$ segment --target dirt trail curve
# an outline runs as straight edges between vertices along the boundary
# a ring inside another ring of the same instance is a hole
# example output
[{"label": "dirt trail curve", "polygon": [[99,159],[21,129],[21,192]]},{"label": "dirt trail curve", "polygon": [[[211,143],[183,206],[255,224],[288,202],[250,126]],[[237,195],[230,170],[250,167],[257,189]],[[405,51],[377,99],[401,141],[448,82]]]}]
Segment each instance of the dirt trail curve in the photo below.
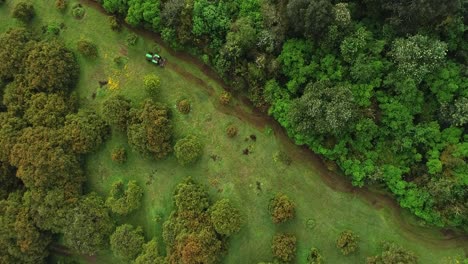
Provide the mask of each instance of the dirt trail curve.
[{"label": "dirt trail curve", "polygon": [[[272,118],[266,114],[255,110],[246,98],[239,98],[243,105],[248,107],[252,112],[245,111],[243,107],[225,107],[219,104],[215,105],[218,110],[226,114],[232,115],[246,122],[248,122],[260,129],[268,126],[272,128],[276,137],[281,141],[284,146],[295,160],[300,160],[310,165],[311,169],[318,171],[323,182],[333,190],[341,192],[351,193],[362,199],[377,209],[385,208],[392,212],[393,219],[408,236],[408,239],[427,243],[440,248],[451,248],[456,247],[463,248],[468,258],[468,235],[457,230],[434,228],[428,228],[426,231],[419,227],[416,228],[407,222],[402,215],[402,210],[394,199],[389,195],[367,188],[359,188],[352,186],[350,181],[345,177],[336,173],[330,172],[322,161],[320,157],[307,148],[295,145],[287,135],[282,127]],[[165,49],[172,56],[196,66],[208,77],[214,80],[226,90],[231,90],[216,73],[208,66],[203,63],[197,58],[185,52],[175,51],[163,42],[159,35],[148,30],[142,29],[137,29],[126,25],[130,30],[143,37],[154,41]],[[185,78],[200,85],[211,95],[215,94],[214,88],[200,78],[187,71],[178,65],[169,62],[165,67],[178,73]],[[108,15],[102,7],[98,3],[91,0],[80,0],[81,3]],[[434,229],[438,230],[441,235],[436,237],[429,231]]]}]

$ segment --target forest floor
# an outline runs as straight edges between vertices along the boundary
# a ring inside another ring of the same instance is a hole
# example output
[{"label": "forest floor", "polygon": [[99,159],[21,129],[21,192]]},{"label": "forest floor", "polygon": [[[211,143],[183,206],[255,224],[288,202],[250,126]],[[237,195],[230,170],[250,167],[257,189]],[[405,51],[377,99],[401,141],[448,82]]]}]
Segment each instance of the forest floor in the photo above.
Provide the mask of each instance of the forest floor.
[{"label": "forest floor", "polygon": [[[128,46],[125,40],[133,32],[126,28],[121,32],[111,31],[107,18],[98,7],[87,1],[81,1],[87,13],[80,21],[71,17],[71,6],[79,1],[69,1],[68,9],[62,13],[55,9],[54,1],[32,0],[38,14],[31,24],[37,31],[44,25],[54,22],[66,25],[59,36],[72,50],[76,50],[76,42],[80,39],[90,40],[98,46],[99,57],[93,61],[78,56],[81,69],[80,80],[77,89],[82,107],[99,111],[102,101],[113,94],[120,94],[132,100],[135,106],[145,99],[142,78],[152,72],[160,77],[162,85],[159,101],[171,107],[175,140],[190,134],[196,134],[204,142],[204,156],[195,164],[188,167],[180,166],[173,155],[158,161],[133,152],[127,142],[125,134],[113,131],[112,136],[97,152],[88,156],[86,161],[87,181],[86,189],[106,196],[113,182],[120,180],[136,180],[145,190],[143,205],[138,211],[117,221],[143,226],[147,239],[155,236],[161,241],[162,224],[173,209],[172,196],[175,186],[188,176],[206,185],[213,199],[228,197],[240,208],[247,224],[231,240],[228,252],[224,258],[224,263],[255,263],[272,260],[271,241],[275,232],[292,232],[298,237],[297,263],[304,263],[311,247],[317,247],[329,263],[363,263],[366,257],[377,254],[380,241],[393,241],[414,252],[419,256],[421,263],[453,263],[454,258],[468,254],[468,239],[456,233],[428,227],[399,208],[391,198],[374,190],[354,188],[345,177],[329,171],[316,156],[306,149],[294,145],[276,123],[264,114],[255,112],[247,103],[238,98],[228,106],[219,105],[218,98],[225,87],[207,66],[191,56],[183,53],[171,51],[153,34],[142,30],[133,31],[140,35],[135,46]],[[268,202],[277,191],[287,194],[297,205],[297,214],[294,220],[282,225],[274,225],[268,212]],[[349,228],[360,236],[360,249],[355,255],[343,256],[334,246],[339,233]],[[0,9],[0,32],[19,24],[10,17],[11,8],[17,0],[7,1]],[[156,41],[168,63],[164,69],[145,62],[144,54],[153,49]],[[124,146],[128,151],[128,160],[123,166],[112,162],[110,153],[116,146]],[[179,99],[189,99],[193,107],[189,115],[181,115],[174,106]],[[273,161],[273,154],[284,150],[292,159],[292,164],[288,166]],[[118,263],[108,252],[96,257],[98,263]],[[239,135],[232,139],[228,138],[225,131],[231,123],[239,128]],[[117,67],[113,60],[116,56],[123,56],[127,61],[125,66]],[[111,80],[109,84],[100,88],[98,81]],[[243,155],[243,149],[249,149],[249,155]],[[250,138],[255,134],[256,140]]]}]

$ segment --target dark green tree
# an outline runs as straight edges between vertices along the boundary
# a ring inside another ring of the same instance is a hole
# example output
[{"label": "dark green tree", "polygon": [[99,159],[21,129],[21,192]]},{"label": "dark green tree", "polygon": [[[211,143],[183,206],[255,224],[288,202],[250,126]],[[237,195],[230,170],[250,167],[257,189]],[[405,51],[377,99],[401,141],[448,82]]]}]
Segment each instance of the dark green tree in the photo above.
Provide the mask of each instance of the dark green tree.
[{"label": "dark green tree", "polygon": [[29,22],[34,18],[35,14],[34,6],[30,3],[21,1],[23,2],[18,2],[14,7],[12,14],[13,17],[25,23]]},{"label": "dark green tree", "polygon": [[33,95],[28,103],[29,105],[27,109],[24,114],[24,118],[27,122],[33,126],[41,126],[53,128],[58,128],[64,125],[66,115],[70,113],[70,106],[66,99],[62,96],[58,94],[53,94],[39,93]]},{"label": "dark green tree", "polygon": [[0,79],[11,79],[15,74],[19,73],[20,69],[23,67],[24,59],[27,53],[27,45],[31,39],[31,35],[26,29],[22,28],[13,28],[4,33],[0,37],[0,45],[3,49],[0,49],[0,61],[2,62],[0,65]]},{"label": "dark green tree", "polygon": [[127,123],[129,118],[129,112],[131,108],[130,101],[121,96],[115,96],[107,98],[103,103],[102,108],[102,114],[104,119],[109,125],[114,126],[121,131],[125,131],[127,127]]},{"label": "dark green tree", "polygon": [[179,140],[178,140],[174,147],[174,151],[178,161],[182,165],[187,165],[195,162],[201,156],[203,151],[203,147],[201,143],[197,137],[193,136],[188,136]]},{"label": "dark green tree", "polygon": [[126,215],[140,207],[143,194],[143,190],[137,185],[136,181],[129,181],[126,190],[122,181],[117,182],[113,183],[109,196],[106,201],[106,205],[115,213],[122,215]]},{"label": "dark green tree", "polygon": [[115,256],[119,257],[128,261],[133,261],[139,255],[143,248],[144,240],[143,231],[141,227],[134,228],[133,226],[128,224],[123,224],[125,225],[118,226],[115,231],[110,237],[110,243],[111,249]]},{"label": "dark green tree", "polygon": [[79,71],[78,65],[73,53],[68,50],[62,43],[54,40],[46,42],[47,41],[38,42],[27,54],[24,64],[24,70],[26,79],[32,90],[39,92],[68,92],[76,83]]},{"label": "dark green tree", "polygon": [[109,211],[105,206],[103,200],[95,193],[91,193],[81,198],[78,204],[74,209],[69,211],[68,222],[64,230],[64,238],[65,244],[69,246],[78,253],[91,255],[94,254],[100,250],[108,247],[108,240],[114,228],[114,224]]},{"label": "dark green tree", "polygon": [[109,134],[109,128],[99,115],[93,112],[82,110],[75,114],[71,114],[67,116],[64,128],[63,127],[64,138],[68,144],[70,144],[72,151],[77,154],[85,154],[93,151],[99,147],[102,144]]},{"label": "dark green tree", "polygon": [[139,152],[146,155],[152,155],[156,158],[159,159],[163,158],[169,154],[171,150],[171,143],[170,145],[172,129],[168,111],[165,107],[155,105],[152,101],[148,100],[143,103],[143,109],[134,109],[130,112],[131,120],[130,124],[127,130],[128,140],[131,145]]},{"label": "dark green tree", "polygon": [[273,239],[272,246],[273,256],[283,262],[290,262],[295,258],[296,252],[296,242],[297,240],[295,235],[291,234],[280,233],[275,235]]},{"label": "dark green tree", "polygon": [[211,208],[211,220],[217,233],[224,235],[229,236],[239,231],[242,225],[242,219],[239,210],[227,199],[221,199],[214,204]]},{"label": "dark green tree", "polygon": [[273,222],[276,223],[282,223],[290,219],[294,218],[295,214],[295,206],[288,196],[284,194],[279,193],[275,195],[275,196],[270,202],[269,206],[269,210],[272,217]]},{"label": "dark green tree", "polygon": [[355,107],[352,93],[347,85],[332,86],[328,83],[324,82],[317,82],[308,85],[304,93],[300,98],[295,100],[291,109],[289,115],[294,131],[302,135],[325,134],[337,135],[346,132],[350,123],[355,116]]},{"label": "dark green tree", "polygon": [[418,257],[413,253],[393,243],[384,242],[382,250],[382,253],[379,255],[367,258],[366,263],[369,264],[388,264],[392,263],[409,264],[418,264]]},{"label": "dark green tree", "polygon": [[290,0],[287,5],[287,13],[292,30],[298,35],[309,37],[318,37],[322,35],[333,21],[333,6],[329,0],[319,0],[315,1],[299,0]]},{"label": "dark green tree", "polygon": [[352,231],[348,230],[341,232],[338,239],[336,243],[337,248],[341,251],[343,255],[348,255],[358,250],[359,247],[358,242],[359,237]]}]

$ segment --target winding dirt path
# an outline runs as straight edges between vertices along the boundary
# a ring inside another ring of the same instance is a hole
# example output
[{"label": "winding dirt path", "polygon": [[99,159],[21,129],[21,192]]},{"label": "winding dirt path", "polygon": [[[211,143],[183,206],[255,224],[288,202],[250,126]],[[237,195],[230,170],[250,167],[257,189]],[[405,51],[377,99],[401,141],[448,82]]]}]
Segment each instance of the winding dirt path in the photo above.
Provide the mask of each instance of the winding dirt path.
[{"label": "winding dirt path", "polygon": [[[359,197],[377,209],[385,208],[390,211],[394,222],[407,234],[409,238],[415,241],[423,241],[436,247],[441,248],[463,248],[468,258],[468,235],[458,230],[435,228],[437,227],[423,228],[414,226],[408,222],[402,214],[403,210],[391,195],[383,192],[377,188],[360,188],[352,186],[351,181],[344,176],[328,170],[320,157],[307,148],[295,145],[287,135],[284,129],[271,117],[264,113],[257,111],[245,97],[240,96],[238,98],[242,105],[238,105],[234,107],[225,107],[219,104],[214,103],[217,110],[229,115],[235,116],[243,121],[248,122],[261,130],[267,126],[272,128],[276,137],[277,137],[294,160],[300,161],[309,165],[311,170],[317,171],[324,183],[333,190],[340,192],[351,193]],[[231,90],[215,72],[208,66],[203,63],[197,58],[185,52],[175,51],[163,42],[160,36],[153,32],[143,29],[138,29],[125,25],[128,29],[145,38],[154,41],[165,49],[170,55],[183,61],[194,65],[208,77],[216,82],[222,87],[227,90]],[[215,95],[215,89],[202,79],[194,75],[176,64],[170,63],[165,67],[176,72],[188,80],[197,84],[205,89],[209,95]],[[98,3],[91,0],[80,0],[82,4],[86,5],[95,9],[104,14],[108,15],[105,11]],[[432,230],[437,230],[440,236],[434,236]],[[246,112],[242,106],[246,106],[252,111]]]}]

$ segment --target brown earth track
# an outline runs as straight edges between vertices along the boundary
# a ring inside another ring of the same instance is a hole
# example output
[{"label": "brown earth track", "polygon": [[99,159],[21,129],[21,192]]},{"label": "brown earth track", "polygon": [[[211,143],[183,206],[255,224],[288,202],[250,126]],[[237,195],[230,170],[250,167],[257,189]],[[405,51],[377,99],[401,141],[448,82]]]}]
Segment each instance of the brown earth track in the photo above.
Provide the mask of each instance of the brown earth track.
[{"label": "brown earth track", "polygon": [[[278,138],[284,147],[295,161],[302,161],[310,165],[311,169],[318,171],[322,181],[330,188],[335,191],[350,193],[361,198],[369,204],[378,210],[384,208],[390,210],[394,220],[409,237],[408,238],[415,241],[422,240],[432,245],[442,248],[459,247],[464,249],[465,253],[468,258],[468,235],[459,230],[447,229],[432,227],[430,229],[436,229],[440,233],[440,237],[436,237],[430,232],[421,231],[421,228],[414,226],[406,221],[402,213],[403,210],[389,193],[384,193],[380,190],[366,187],[360,188],[352,186],[351,182],[343,175],[329,171],[320,157],[305,146],[297,146],[287,135],[284,129],[271,117],[255,109],[249,101],[244,97],[238,96],[239,101],[252,111],[248,112],[238,105],[231,107],[221,106],[215,98],[213,102],[217,110],[229,115],[235,116],[243,121],[248,122],[260,130],[267,126],[272,128],[276,137]],[[196,57],[185,52],[175,51],[162,41],[161,36],[148,30],[135,28],[125,25],[130,30],[146,38],[154,41],[159,45],[165,48],[170,55],[196,66],[208,77],[215,81],[226,90],[231,90],[224,82],[211,68],[202,62]],[[175,64],[169,62],[165,67],[174,71],[202,87],[211,96],[215,95],[215,89],[200,78],[185,70],[181,67]],[[80,0],[81,3],[91,7],[107,15],[106,11],[96,2],[89,0]]]}]

